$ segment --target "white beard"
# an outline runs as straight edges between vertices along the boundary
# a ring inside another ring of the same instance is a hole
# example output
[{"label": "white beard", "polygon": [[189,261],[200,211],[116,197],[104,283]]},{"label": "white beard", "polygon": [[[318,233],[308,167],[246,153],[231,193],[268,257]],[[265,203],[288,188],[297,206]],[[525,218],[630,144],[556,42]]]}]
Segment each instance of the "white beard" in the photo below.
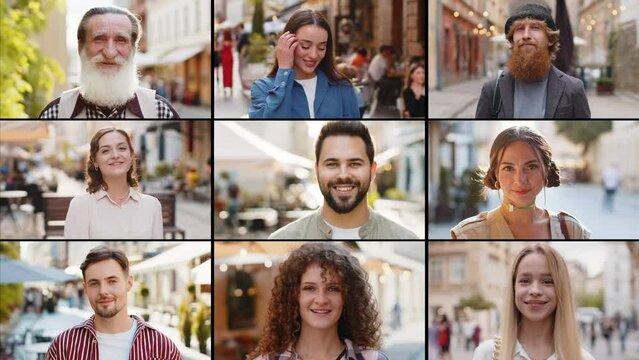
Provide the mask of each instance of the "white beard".
[{"label": "white beard", "polygon": [[134,62],[134,53],[131,54],[128,60],[118,55],[114,60],[121,65],[120,69],[114,74],[107,74],[97,67],[96,63],[104,60],[104,56],[101,54],[89,59],[84,48],[80,53],[81,62],[80,81],[80,93],[86,100],[94,104],[112,109],[126,104],[132,98],[139,83],[137,68]]}]

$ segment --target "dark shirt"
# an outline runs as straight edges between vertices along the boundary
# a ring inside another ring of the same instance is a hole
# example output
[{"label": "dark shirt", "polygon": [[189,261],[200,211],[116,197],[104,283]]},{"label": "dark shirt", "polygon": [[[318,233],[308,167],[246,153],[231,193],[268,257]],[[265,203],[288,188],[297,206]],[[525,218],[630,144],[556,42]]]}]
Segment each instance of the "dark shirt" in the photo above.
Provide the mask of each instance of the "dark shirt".
[{"label": "dark shirt", "polygon": [[416,99],[415,94],[412,89],[409,88],[404,90],[403,95],[405,103],[406,110],[409,112],[411,117],[425,117],[426,102],[425,96],[421,96],[418,101],[418,99]]}]

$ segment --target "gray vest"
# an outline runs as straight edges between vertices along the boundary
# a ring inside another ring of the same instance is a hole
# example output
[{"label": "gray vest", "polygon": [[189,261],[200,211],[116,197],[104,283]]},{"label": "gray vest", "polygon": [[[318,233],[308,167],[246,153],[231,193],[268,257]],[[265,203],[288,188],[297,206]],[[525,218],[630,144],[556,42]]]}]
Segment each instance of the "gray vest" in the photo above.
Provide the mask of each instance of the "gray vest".
[{"label": "gray vest", "polygon": [[[156,107],[155,96],[155,90],[139,87],[135,91],[144,118],[158,118]],[[76,105],[77,100],[80,93],[80,88],[79,87],[62,92],[64,93],[60,96],[60,101],[58,107],[58,118],[64,119],[65,118],[70,118]],[[138,118],[128,110],[126,113],[126,118]],[[75,117],[86,117],[86,109],[84,109]]]}]

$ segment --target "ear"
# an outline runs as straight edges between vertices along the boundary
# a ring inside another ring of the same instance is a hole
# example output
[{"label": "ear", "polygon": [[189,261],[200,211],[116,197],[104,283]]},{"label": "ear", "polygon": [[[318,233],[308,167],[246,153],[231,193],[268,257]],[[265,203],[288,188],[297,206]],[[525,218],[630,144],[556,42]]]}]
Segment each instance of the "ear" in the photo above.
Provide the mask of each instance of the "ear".
[{"label": "ear", "polygon": [[128,293],[131,289],[133,282],[132,276],[130,275],[128,275],[127,280],[127,291]]},{"label": "ear", "polygon": [[375,180],[376,174],[377,164],[374,160],[371,166],[371,182]]}]

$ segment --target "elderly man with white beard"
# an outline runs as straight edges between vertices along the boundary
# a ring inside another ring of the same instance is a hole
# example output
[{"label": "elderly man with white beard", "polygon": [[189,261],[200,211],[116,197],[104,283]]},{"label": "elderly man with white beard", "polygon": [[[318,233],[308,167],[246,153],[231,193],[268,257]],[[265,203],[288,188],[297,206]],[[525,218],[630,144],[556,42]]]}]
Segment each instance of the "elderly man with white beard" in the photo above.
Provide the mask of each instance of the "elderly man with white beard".
[{"label": "elderly man with white beard", "polygon": [[41,113],[39,117],[43,119],[70,118],[102,119],[117,118],[142,118],[175,119],[180,117],[169,101],[150,89],[140,87],[136,66],[134,60],[137,47],[142,34],[140,22],[129,10],[114,6],[92,8],[83,17],[79,25],[77,34],[78,50],[81,60],[80,87],[63,92],[61,96],[49,103]]}]

